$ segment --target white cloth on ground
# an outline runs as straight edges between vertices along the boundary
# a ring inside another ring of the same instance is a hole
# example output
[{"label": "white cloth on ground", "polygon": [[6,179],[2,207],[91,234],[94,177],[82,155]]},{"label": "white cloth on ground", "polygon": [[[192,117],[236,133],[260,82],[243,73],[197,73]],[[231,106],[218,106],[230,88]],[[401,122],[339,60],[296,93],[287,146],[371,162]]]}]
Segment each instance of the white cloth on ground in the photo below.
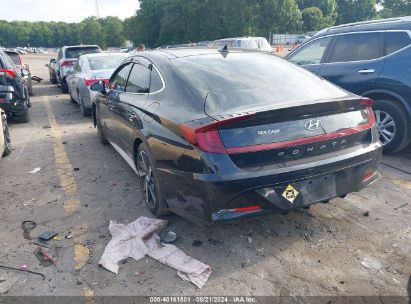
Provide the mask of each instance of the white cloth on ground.
[{"label": "white cloth on ground", "polygon": [[133,257],[136,261],[147,255],[152,258],[177,270],[180,277],[184,280],[191,282],[200,288],[205,284],[212,272],[211,267],[187,255],[176,246],[169,244],[163,244],[159,241],[159,237],[156,232],[167,226],[168,221],[144,217],[140,217],[135,221],[127,225],[117,223],[114,221],[110,221],[109,230],[112,236],[111,240],[106,247],[99,263],[108,270],[117,274],[119,269],[118,262],[129,257]]}]

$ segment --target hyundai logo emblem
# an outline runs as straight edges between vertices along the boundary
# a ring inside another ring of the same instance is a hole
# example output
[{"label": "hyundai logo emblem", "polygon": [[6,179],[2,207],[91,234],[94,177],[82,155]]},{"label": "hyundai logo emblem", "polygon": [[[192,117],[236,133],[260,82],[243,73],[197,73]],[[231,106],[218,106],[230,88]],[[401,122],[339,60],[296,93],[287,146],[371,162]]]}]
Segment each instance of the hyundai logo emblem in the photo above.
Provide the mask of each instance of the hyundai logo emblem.
[{"label": "hyundai logo emblem", "polygon": [[320,120],[316,119],[314,119],[307,121],[304,125],[305,129],[312,131],[314,131],[321,128],[322,126],[322,122]]}]

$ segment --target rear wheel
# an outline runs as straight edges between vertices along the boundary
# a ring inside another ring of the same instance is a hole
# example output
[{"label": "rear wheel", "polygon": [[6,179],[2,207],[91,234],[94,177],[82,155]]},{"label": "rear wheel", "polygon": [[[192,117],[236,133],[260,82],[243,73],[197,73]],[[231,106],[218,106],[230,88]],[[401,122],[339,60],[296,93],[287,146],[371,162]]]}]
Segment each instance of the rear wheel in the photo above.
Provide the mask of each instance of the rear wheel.
[{"label": "rear wheel", "polygon": [[99,117],[97,117],[97,110],[96,113],[96,124],[97,128],[98,138],[101,144],[106,145],[108,144],[108,142],[104,134],[101,123]]},{"label": "rear wheel", "polygon": [[383,152],[386,154],[390,154],[402,150],[409,142],[407,134],[407,120],[400,107],[393,103],[389,101],[385,100],[377,100],[374,105],[374,112],[376,120],[376,124],[379,135],[379,139],[383,145]]},{"label": "rear wheel", "polygon": [[154,214],[158,216],[163,215],[169,213],[163,201],[161,192],[158,180],[156,174],[152,159],[148,150],[144,143],[141,143],[139,146],[136,158],[136,162],[138,174],[145,201],[150,211]]},{"label": "rear wheel", "polygon": [[91,108],[88,108],[84,106],[84,102],[79,94],[80,104],[80,109],[82,116],[87,117],[91,115]]},{"label": "rear wheel", "polygon": [[24,107],[22,111],[15,117],[15,120],[20,123],[26,123],[30,121],[29,109],[30,99],[28,95],[26,95],[26,99],[24,103]]},{"label": "rear wheel", "polygon": [[11,152],[10,136],[7,121],[7,119],[2,115],[1,119],[3,119],[3,134],[4,138],[5,148],[2,155],[5,156],[9,155]]},{"label": "rear wheel", "polygon": [[62,80],[61,86],[62,90],[62,93],[68,93],[68,85],[66,81],[67,80]]}]

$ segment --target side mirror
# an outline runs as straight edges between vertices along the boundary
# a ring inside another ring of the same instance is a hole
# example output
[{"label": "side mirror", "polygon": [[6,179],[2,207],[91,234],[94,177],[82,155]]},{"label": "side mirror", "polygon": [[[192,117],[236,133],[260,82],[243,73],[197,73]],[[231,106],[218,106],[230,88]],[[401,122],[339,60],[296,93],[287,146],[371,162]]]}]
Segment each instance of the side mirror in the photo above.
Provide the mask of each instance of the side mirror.
[{"label": "side mirror", "polygon": [[25,77],[30,75],[30,71],[26,69],[21,69],[21,74],[24,78]]},{"label": "side mirror", "polygon": [[91,90],[96,92],[100,92],[104,93],[105,91],[105,85],[103,81],[101,79],[100,81],[94,82],[90,87]]}]

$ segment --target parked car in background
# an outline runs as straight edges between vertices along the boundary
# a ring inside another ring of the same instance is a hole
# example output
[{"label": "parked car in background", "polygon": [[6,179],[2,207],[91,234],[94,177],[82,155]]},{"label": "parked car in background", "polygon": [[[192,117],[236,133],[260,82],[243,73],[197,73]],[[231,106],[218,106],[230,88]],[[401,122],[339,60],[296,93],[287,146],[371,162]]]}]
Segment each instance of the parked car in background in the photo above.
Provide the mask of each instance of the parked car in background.
[{"label": "parked car in background", "polygon": [[23,77],[27,85],[27,87],[29,91],[29,95],[33,97],[33,89],[32,84],[31,73],[28,65],[24,63],[22,58],[18,52],[16,51],[5,50],[5,52],[12,60],[18,71],[21,71],[21,69],[26,69],[29,73],[28,75]]},{"label": "parked car in background", "polygon": [[62,93],[68,93],[68,85],[66,81],[66,77],[73,72],[75,62],[76,62],[78,57],[85,54],[96,53],[103,53],[99,46],[95,45],[79,45],[77,46],[65,46],[59,50],[57,60],[56,72],[57,79],[57,83],[62,89]]},{"label": "parked car in background", "polygon": [[266,39],[267,38],[259,37],[241,37],[237,38],[227,38],[216,40],[211,43],[211,47],[212,46],[222,47],[226,45],[231,48],[239,48],[244,49],[257,50],[267,52],[273,52],[272,48]]},{"label": "parked car in background", "polygon": [[52,58],[46,66],[47,68],[48,66],[49,73],[49,77],[50,81],[52,84],[56,84],[57,82],[57,78],[56,71],[57,63],[55,58]]},{"label": "parked car in background", "polygon": [[67,77],[67,80],[70,97],[73,102],[77,102],[80,106],[81,112],[83,116],[88,116],[91,114],[92,106],[96,92],[90,90],[90,86],[95,82],[99,80],[103,80],[107,84],[111,76],[114,71],[128,55],[123,53],[101,53],[97,54],[89,54],[80,56],[77,61],[74,67],[74,72]]},{"label": "parked car in background", "polygon": [[230,50],[223,55],[215,49],[188,48],[142,53],[124,61],[113,74],[107,87],[102,80],[93,84],[90,89],[101,92],[96,96],[96,122],[99,138],[102,143],[109,142],[138,174],[147,206],[156,215],[171,211],[199,222],[219,221],[276,211],[284,211],[304,207],[362,189],[377,180],[381,149],[371,105],[372,100],[355,95],[336,86],[281,58],[254,51]]},{"label": "parked car in background", "polygon": [[5,113],[1,108],[0,111],[0,159],[4,156],[11,154],[10,135],[7,122],[7,118]]},{"label": "parked car in background", "polygon": [[10,57],[2,50],[0,48],[0,108],[4,110],[8,116],[13,116],[18,122],[28,122],[30,119],[29,113],[30,101],[29,91],[24,78],[30,74],[27,69],[17,69]]},{"label": "parked car in background", "polygon": [[287,56],[287,59],[332,82],[351,92],[374,99],[374,111],[376,118],[379,137],[384,147],[384,153],[391,153],[401,150],[410,142],[411,134],[411,17],[403,17],[381,20],[369,21],[331,27],[321,31]]}]

